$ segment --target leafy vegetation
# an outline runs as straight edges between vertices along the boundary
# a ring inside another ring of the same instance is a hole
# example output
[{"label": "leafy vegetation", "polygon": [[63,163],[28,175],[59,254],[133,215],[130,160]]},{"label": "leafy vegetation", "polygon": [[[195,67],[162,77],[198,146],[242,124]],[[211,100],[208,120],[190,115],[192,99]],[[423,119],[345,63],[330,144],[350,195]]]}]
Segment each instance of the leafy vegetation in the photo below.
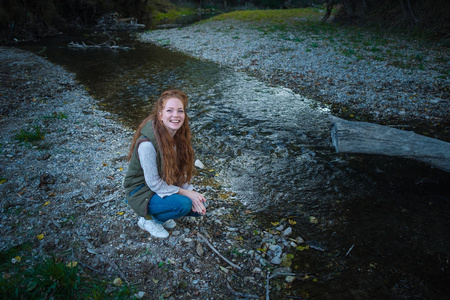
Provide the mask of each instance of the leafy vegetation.
[{"label": "leafy vegetation", "polygon": [[32,129],[28,131],[29,130],[20,129],[18,133],[15,135],[15,139],[19,141],[26,142],[32,142],[39,141],[43,139],[44,139],[45,132],[40,128],[42,127],[35,125]]},{"label": "leafy vegetation", "polygon": [[94,277],[84,271],[76,261],[72,261],[64,262],[64,260],[55,256],[43,259],[37,259],[35,263],[30,262],[31,258],[26,259],[23,257],[31,257],[32,245],[28,242],[0,253],[0,269],[2,273],[0,280],[0,298],[5,299],[118,299],[129,298],[136,292],[134,288],[130,286],[122,284],[120,279],[112,282],[106,278]]}]

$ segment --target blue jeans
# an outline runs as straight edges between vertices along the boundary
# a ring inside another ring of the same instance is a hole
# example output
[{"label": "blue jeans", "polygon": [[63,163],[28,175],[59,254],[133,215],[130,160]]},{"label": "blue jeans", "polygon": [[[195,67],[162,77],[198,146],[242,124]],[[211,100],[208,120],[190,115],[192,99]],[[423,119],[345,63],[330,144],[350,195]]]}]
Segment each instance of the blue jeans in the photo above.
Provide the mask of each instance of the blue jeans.
[{"label": "blue jeans", "polygon": [[192,203],[191,199],[187,197],[182,195],[176,194],[162,198],[155,193],[150,200],[148,206],[148,212],[153,218],[155,220],[162,223],[170,219],[174,219],[179,218],[185,216],[193,216],[197,217],[202,215],[192,211]]}]

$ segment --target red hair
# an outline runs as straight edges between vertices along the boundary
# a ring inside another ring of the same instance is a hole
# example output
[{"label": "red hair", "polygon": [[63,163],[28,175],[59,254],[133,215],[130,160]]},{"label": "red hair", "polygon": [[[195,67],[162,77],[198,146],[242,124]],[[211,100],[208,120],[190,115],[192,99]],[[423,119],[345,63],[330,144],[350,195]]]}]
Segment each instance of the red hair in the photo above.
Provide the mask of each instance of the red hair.
[{"label": "red hair", "polygon": [[162,178],[170,185],[174,185],[179,186],[190,181],[193,175],[194,169],[194,152],[191,143],[191,134],[189,126],[189,119],[185,111],[185,119],[183,125],[177,131],[173,138],[158,117],[163,110],[168,99],[173,98],[179,99],[182,103],[185,110],[189,102],[187,96],[184,92],[177,90],[169,90],[162,93],[160,97],[155,104],[152,112],[139,126],[134,135],[127,159],[131,160],[134,148],[141,134],[142,129],[148,122],[152,122],[155,138],[157,142],[163,158],[163,171]]}]

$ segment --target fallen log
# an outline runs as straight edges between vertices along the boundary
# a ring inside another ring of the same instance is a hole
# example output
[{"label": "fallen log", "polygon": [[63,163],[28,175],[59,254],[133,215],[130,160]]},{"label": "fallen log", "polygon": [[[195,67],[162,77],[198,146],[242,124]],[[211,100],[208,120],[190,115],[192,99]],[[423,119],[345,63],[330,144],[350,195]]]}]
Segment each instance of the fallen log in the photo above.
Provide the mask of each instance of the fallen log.
[{"label": "fallen log", "polygon": [[378,154],[392,156],[397,156],[412,159],[423,162],[450,173],[450,143],[417,134],[411,131],[406,131],[386,126],[364,122],[356,122],[344,120],[336,117],[332,117],[332,124],[331,133],[332,143],[337,153],[357,153]]}]

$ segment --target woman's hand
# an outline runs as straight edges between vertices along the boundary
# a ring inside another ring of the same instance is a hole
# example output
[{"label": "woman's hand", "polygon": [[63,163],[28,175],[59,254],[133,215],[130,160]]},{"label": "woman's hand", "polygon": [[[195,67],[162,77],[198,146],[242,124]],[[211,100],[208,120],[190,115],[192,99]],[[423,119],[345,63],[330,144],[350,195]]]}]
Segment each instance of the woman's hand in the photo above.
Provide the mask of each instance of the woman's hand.
[{"label": "woman's hand", "polygon": [[193,212],[196,212],[202,215],[206,214],[206,209],[203,203],[204,202],[206,201],[205,197],[201,194],[195,191],[188,190],[186,189],[180,188],[178,194],[180,194],[186,196],[191,199],[192,203],[192,208]]}]

